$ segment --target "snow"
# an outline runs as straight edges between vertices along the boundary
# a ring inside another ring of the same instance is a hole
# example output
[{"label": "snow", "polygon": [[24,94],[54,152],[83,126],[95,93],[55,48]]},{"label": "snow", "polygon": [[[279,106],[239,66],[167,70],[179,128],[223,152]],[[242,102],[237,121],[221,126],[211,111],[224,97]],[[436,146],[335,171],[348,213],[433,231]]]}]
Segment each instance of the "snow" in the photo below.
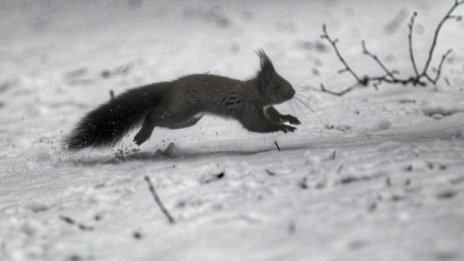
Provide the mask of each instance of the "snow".
[{"label": "snow", "polygon": [[[362,73],[382,73],[378,67],[361,54],[361,39],[390,66],[406,75],[412,71],[407,51],[407,21],[414,10],[419,12],[414,45],[418,63],[424,63],[434,28],[453,1],[211,1],[149,1],[133,0],[101,1],[20,1],[0,2],[0,147],[0,260],[464,260],[464,77],[464,24],[448,21],[440,36],[435,61],[448,46],[455,50],[443,69],[443,78],[435,87],[381,86],[379,91],[361,88],[344,97],[335,97],[320,92],[317,86],[323,82],[327,88],[340,90],[352,84],[351,76],[336,74],[341,65],[328,45],[320,39],[322,23],[326,23],[330,34],[340,40],[339,47],[353,67]],[[110,98],[110,91],[118,94],[129,88],[147,83],[174,79],[185,74],[206,72],[242,79],[252,77],[258,68],[256,48],[264,48],[280,74],[294,84],[299,96],[315,113],[295,101],[277,106],[280,111],[297,115],[303,123],[294,133],[259,134],[246,132],[236,121],[206,116],[194,127],[177,130],[155,129],[151,139],[140,147],[132,144],[133,133],[112,149],[71,153],[63,150],[61,140],[84,114]],[[177,222],[171,225],[155,203],[144,180],[145,175],[151,178],[161,199]]]}]

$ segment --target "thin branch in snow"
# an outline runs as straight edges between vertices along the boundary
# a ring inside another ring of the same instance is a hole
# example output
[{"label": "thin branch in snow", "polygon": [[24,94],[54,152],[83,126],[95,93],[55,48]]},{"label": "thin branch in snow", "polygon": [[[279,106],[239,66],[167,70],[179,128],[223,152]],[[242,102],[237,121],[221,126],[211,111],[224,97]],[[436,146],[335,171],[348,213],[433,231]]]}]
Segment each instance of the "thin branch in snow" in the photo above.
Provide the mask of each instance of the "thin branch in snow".
[{"label": "thin branch in snow", "polygon": [[396,79],[394,75],[399,73],[398,71],[394,70],[389,70],[385,65],[378,57],[378,56],[372,53],[367,49],[366,44],[364,40],[362,40],[362,44],[363,52],[364,54],[370,57],[385,71],[386,75],[387,76],[392,80]]},{"label": "thin branch in snow", "polygon": [[165,207],[161,200],[156,192],[155,188],[149,176],[145,176],[144,178],[155,201],[161,210],[163,214],[167,217],[168,221],[172,224],[176,223],[174,219]]},{"label": "thin branch in snow", "polygon": [[[378,56],[368,50],[364,40],[362,42],[363,53],[374,60],[385,72],[387,74],[373,77],[367,77],[368,81],[373,82],[374,87],[376,87],[382,83],[385,82],[392,84],[403,84],[403,85],[411,83],[415,85],[425,86],[426,84],[419,79],[423,76],[415,77],[411,76],[410,78],[404,79],[400,79],[394,76],[400,72],[396,70],[391,70],[387,68],[385,64],[378,58]],[[415,68],[415,61],[413,55],[410,55],[411,59]]]},{"label": "thin branch in snow", "polygon": [[60,215],[59,218],[66,223],[77,226],[80,230],[87,231],[93,231],[94,229],[94,227],[86,225],[85,225],[81,223],[76,222],[75,220],[71,218],[66,216]]},{"label": "thin branch in snow", "polygon": [[265,169],[265,172],[270,176],[275,176],[276,174],[276,173],[268,169]]},{"label": "thin branch in snow", "polygon": [[[430,48],[428,57],[422,73],[424,75],[426,74],[430,65],[437,42],[438,38],[440,32],[442,27],[447,20],[456,19],[459,23],[462,19],[462,17],[453,15],[452,14],[456,8],[462,4],[464,4],[464,0],[460,1],[456,0],[454,4],[449,10],[444,17],[439,23],[435,31],[434,36],[431,47]],[[438,69],[441,70],[441,68]]]},{"label": "thin branch in snow", "polygon": [[409,51],[410,57],[412,64],[416,77],[419,77],[419,74],[415,60],[413,49],[413,43],[412,39],[415,21],[416,16],[417,18],[418,13],[416,12],[414,12],[408,25],[409,31],[408,35],[408,39]]},{"label": "thin branch in snow", "polygon": [[278,151],[282,151],[281,150],[277,142],[278,141],[274,141],[274,143],[276,147],[278,150]]},{"label": "thin branch in snow", "polygon": [[109,91],[110,96],[110,100],[113,100],[115,96],[114,91],[112,90]]},{"label": "thin branch in snow", "polygon": [[439,80],[443,65],[448,56],[452,53],[452,49],[448,49],[447,52],[446,52],[443,54],[440,62],[434,79],[432,79],[427,73],[426,75],[427,79],[433,83],[434,85]]},{"label": "thin branch in snow", "polygon": [[378,76],[368,76],[360,77],[349,65],[342,55],[337,45],[338,39],[333,39],[328,33],[326,25],[324,23],[322,28],[323,32],[320,38],[327,40],[332,47],[337,57],[344,66],[344,68],[338,71],[341,73],[348,72],[355,78],[356,83],[345,89],[339,92],[332,91],[325,88],[323,84],[320,85],[322,92],[337,96],[342,96],[352,91],[358,87],[364,87],[372,83],[375,88],[382,83],[396,84],[400,84],[404,85],[411,84],[414,86],[426,86],[427,82],[435,85],[440,78],[444,63],[451,53],[453,49],[448,49],[442,56],[437,68],[436,69],[436,73],[434,77],[431,76],[429,70],[440,32],[444,23],[448,20],[462,21],[462,16],[452,14],[458,6],[464,4],[464,0],[455,0],[455,2],[439,23],[435,31],[433,39],[426,61],[422,70],[419,70],[415,59],[413,47],[413,36],[415,20],[418,15],[417,12],[414,12],[408,25],[409,30],[408,35],[409,56],[414,70],[414,75],[404,78],[400,78],[396,76],[399,72],[395,70],[391,70],[379,59],[377,55],[369,51],[364,40],[362,42],[363,53],[374,60],[386,74]]},{"label": "thin branch in snow", "polygon": [[219,173],[214,175],[213,176],[206,179],[201,182],[203,184],[208,184],[212,182],[217,181],[225,177],[225,172],[223,171]]},{"label": "thin branch in snow", "polygon": [[324,85],[322,84],[320,85],[322,92],[323,92],[336,96],[342,96],[349,92],[350,92],[357,87],[359,87],[359,84],[357,83],[347,88],[346,89],[339,92],[337,92],[326,89]]},{"label": "thin branch in snow", "polygon": [[77,223],[72,218],[61,215],[59,216],[60,220],[61,220],[71,225],[75,225]]},{"label": "thin branch in snow", "polygon": [[331,160],[335,160],[336,158],[336,151],[335,150],[331,152],[328,159]]},{"label": "thin branch in snow", "polygon": [[309,188],[308,184],[307,183],[307,177],[303,177],[303,179],[298,182],[298,185],[300,188],[305,190]]},{"label": "thin branch in snow", "polygon": [[321,36],[322,39],[325,39],[330,43],[334,50],[338,58],[342,63],[344,66],[344,68],[340,70],[339,69],[339,73],[348,72],[358,81],[356,82],[361,82],[361,80],[359,76],[355,73],[347,63],[343,57],[338,49],[337,45],[338,39],[332,39],[328,33],[327,34],[327,29],[325,24],[323,24],[323,33]]}]

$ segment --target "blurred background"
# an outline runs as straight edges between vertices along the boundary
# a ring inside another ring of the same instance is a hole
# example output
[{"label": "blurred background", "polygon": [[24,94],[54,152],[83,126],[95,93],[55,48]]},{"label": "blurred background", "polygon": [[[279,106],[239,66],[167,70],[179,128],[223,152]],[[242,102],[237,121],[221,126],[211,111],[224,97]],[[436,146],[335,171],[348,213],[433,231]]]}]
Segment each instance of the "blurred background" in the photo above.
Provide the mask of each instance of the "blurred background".
[{"label": "blurred background", "polygon": [[[184,252],[196,256],[198,260],[245,260],[236,254],[249,253],[252,260],[346,260],[462,260],[463,225],[462,194],[462,140],[464,68],[464,23],[448,21],[441,32],[432,64],[436,65],[447,48],[455,49],[443,67],[443,76],[437,85],[424,88],[383,85],[378,92],[371,88],[358,90],[342,98],[319,92],[322,83],[332,90],[340,90],[354,83],[351,75],[336,73],[343,68],[330,46],[320,38],[323,23],[333,38],[338,38],[340,51],[358,74],[384,74],[378,65],[362,54],[361,40],[390,67],[407,76],[413,73],[408,50],[408,23],[414,11],[419,12],[414,29],[414,50],[419,68],[425,62],[436,26],[455,0],[313,0],[226,1],[222,0],[0,0],[0,181],[0,260],[15,260],[160,260],[167,256],[174,260],[185,260]],[[174,130],[156,129],[153,137],[139,148],[127,137],[111,150],[71,154],[62,150],[61,140],[85,113],[110,99],[110,91],[119,94],[130,88],[154,82],[169,81],[188,74],[208,73],[243,79],[254,77],[260,65],[255,52],[259,47],[265,50],[280,74],[290,82],[319,116],[301,106],[297,111],[286,103],[279,108],[300,118],[303,123],[292,135],[248,133],[235,121],[206,117],[189,129]],[[154,205],[143,179],[143,175],[151,175],[170,209],[180,219],[179,226],[169,226]],[[68,215],[85,224],[95,225],[95,232],[83,231],[59,219],[60,215]],[[166,148],[172,141],[180,147],[178,157],[168,158],[155,152]],[[209,182],[220,173],[224,180]],[[282,152],[275,149],[276,140],[282,146]],[[464,14],[463,5],[455,13]],[[142,240],[133,235],[140,231]]]}]

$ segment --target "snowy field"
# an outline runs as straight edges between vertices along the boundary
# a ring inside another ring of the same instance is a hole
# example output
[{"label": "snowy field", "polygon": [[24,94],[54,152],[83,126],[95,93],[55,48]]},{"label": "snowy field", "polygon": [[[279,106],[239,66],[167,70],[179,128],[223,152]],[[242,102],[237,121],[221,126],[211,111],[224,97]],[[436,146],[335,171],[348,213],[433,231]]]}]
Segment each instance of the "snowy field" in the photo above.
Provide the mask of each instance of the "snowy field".
[{"label": "snowy field", "polygon": [[[354,83],[349,75],[336,73],[342,66],[329,45],[319,38],[325,22],[332,37],[340,38],[339,47],[353,67],[362,74],[381,73],[377,65],[361,54],[361,39],[390,66],[409,76],[412,72],[407,46],[407,24],[413,11],[419,12],[416,22],[414,45],[418,63],[424,64],[435,26],[455,0],[433,1],[336,1],[220,1],[216,0],[174,1],[111,0],[101,1],[4,0],[0,2],[0,217],[0,260],[99,260],[457,260],[464,260],[464,45],[464,24],[449,20],[441,32],[434,64],[448,47],[455,50],[445,63],[442,78],[437,85],[424,88],[382,85],[378,91],[371,88],[357,90],[343,97],[336,97],[321,92],[318,87],[321,82],[336,91]],[[255,51],[262,47],[273,61],[278,72],[293,84],[316,114],[293,101],[277,106],[281,111],[296,114],[303,123],[294,133],[256,134],[247,132],[235,121],[206,116],[192,128],[176,130],[156,129],[151,139],[140,147],[131,143],[133,132],[118,146],[104,151],[92,150],[70,153],[63,150],[61,140],[84,114],[110,98],[110,90],[116,94],[146,83],[172,80],[187,74],[207,72],[240,79],[252,78],[260,66]],[[171,225],[155,203],[144,180],[144,175],[151,178],[161,199],[177,222]],[[455,13],[464,14],[463,5]]]}]

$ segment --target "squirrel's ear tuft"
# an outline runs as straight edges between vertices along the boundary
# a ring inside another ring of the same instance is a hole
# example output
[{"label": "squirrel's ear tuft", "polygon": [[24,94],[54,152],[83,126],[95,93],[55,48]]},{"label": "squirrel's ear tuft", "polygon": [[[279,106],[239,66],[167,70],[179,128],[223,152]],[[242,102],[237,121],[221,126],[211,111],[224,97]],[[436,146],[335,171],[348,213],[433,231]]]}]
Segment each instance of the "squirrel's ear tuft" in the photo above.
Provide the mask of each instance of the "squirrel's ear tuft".
[{"label": "squirrel's ear tuft", "polygon": [[260,48],[256,52],[258,55],[260,59],[260,62],[261,72],[266,72],[271,73],[275,72],[274,67],[271,61],[264,51],[264,50]]},{"label": "squirrel's ear tuft", "polygon": [[257,77],[258,79],[258,83],[260,91],[264,91],[267,87],[273,80],[276,73],[273,65],[271,61],[264,51],[262,49],[258,49],[256,52],[258,55],[260,59],[260,70]]}]

